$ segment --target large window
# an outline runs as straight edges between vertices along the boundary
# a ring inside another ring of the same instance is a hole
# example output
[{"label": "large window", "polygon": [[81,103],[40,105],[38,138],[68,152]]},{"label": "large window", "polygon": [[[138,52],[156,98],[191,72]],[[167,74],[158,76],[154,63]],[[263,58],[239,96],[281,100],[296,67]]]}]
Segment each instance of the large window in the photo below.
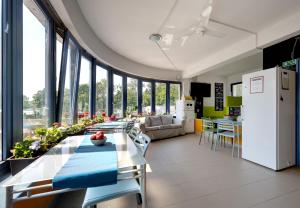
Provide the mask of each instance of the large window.
[{"label": "large window", "polygon": [[[34,129],[38,127],[46,127],[48,122],[48,116],[46,104],[45,77],[46,72],[45,71],[46,41],[46,33],[45,26],[47,21],[43,13],[39,9],[38,7],[31,4],[30,9],[23,3],[23,133],[24,137],[32,135]],[[33,12],[33,6],[34,8],[34,15]]]},{"label": "large window", "polygon": [[129,77],[128,76],[127,81],[127,114],[137,115],[138,111],[138,98],[137,94],[138,94],[137,88],[138,83],[137,79],[133,79]]},{"label": "large window", "polygon": [[144,115],[150,115],[151,113],[151,90],[152,92],[151,87],[151,82],[143,82],[142,97],[142,111]]},{"label": "large window", "polygon": [[123,88],[122,81],[122,77],[118,75],[114,74],[113,77],[113,114],[114,114],[118,117],[123,117],[122,106],[122,86]]},{"label": "large window", "polygon": [[176,114],[176,110],[175,105],[176,107],[176,101],[180,99],[180,84],[170,84],[170,114]]},{"label": "large window", "polygon": [[233,96],[242,96],[242,83],[235,83],[231,84],[232,97]]},{"label": "large window", "polygon": [[72,111],[71,113],[72,105],[71,107],[72,101],[72,97],[74,89],[75,84],[74,84],[77,65],[78,64],[79,52],[77,48],[71,39],[69,41],[68,51],[67,62],[65,78],[64,95],[63,101],[62,118],[62,122],[66,124],[72,124],[73,120],[71,116],[72,116]]},{"label": "large window", "polygon": [[56,92],[58,91],[59,83],[60,73],[61,65],[62,49],[62,43],[63,41],[61,36],[57,34],[56,35]]},{"label": "large window", "polygon": [[107,112],[107,74],[107,70],[106,70],[99,66],[97,66],[96,69],[96,113],[99,114],[103,112]]},{"label": "large window", "polygon": [[[0,29],[0,161],[2,161],[2,32]],[[2,0],[0,0],[0,28],[2,28]]]},{"label": "large window", "polygon": [[90,115],[89,112],[89,88],[91,68],[91,63],[89,60],[82,56],[81,60],[80,75],[79,85],[78,92],[78,104],[77,108],[78,112],[78,117],[80,118]]},{"label": "large window", "polygon": [[156,84],[155,96],[156,108],[155,106],[156,114],[158,115],[165,114],[166,112],[166,83],[162,83],[158,82]]}]

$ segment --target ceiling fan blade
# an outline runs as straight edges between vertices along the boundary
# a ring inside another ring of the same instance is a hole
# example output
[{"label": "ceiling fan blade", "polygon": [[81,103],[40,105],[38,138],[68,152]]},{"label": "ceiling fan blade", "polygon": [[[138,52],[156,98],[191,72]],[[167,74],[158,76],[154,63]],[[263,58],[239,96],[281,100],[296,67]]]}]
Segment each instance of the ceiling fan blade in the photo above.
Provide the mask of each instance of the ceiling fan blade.
[{"label": "ceiling fan blade", "polygon": [[174,35],[169,33],[165,33],[167,34],[163,34],[161,42],[168,46],[170,46],[172,44],[174,37]]},{"label": "ceiling fan blade", "polygon": [[200,16],[201,18],[202,16],[203,21],[203,25],[201,26],[206,27],[207,27],[207,26],[209,22],[210,17],[212,12],[213,7],[212,6],[213,0],[208,0],[207,5],[203,11],[202,12]]},{"label": "ceiling fan blade", "polygon": [[189,39],[190,36],[183,36],[182,38],[181,36],[181,41],[180,46],[183,47],[188,39]]},{"label": "ceiling fan blade", "polygon": [[206,35],[218,38],[222,38],[226,37],[226,34],[218,31],[207,29],[204,31],[204,35]]}]

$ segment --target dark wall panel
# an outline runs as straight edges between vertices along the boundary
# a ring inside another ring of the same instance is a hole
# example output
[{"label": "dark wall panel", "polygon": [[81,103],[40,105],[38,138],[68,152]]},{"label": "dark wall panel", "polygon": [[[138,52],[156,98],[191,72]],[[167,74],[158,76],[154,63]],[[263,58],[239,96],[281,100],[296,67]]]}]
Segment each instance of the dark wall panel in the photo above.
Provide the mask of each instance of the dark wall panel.
[{"label": "dark wall panel", "polygon": [[[282,62],[284,62],[292,59],[292,52],[295,44],[296,38],[294,37],[287,40],[263,49],[263,69],[266,69],[274,67],[278,65],[282,66]],[[299,39],[295,47],[294,54],[294,58],[300,58],[300,41]]]}]

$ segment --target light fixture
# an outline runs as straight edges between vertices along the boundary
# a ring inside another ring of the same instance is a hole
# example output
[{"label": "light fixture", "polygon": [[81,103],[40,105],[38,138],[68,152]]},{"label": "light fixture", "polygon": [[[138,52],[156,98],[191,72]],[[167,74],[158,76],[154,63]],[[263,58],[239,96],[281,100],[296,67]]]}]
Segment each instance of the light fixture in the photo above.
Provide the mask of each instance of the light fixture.
[{"label": "light fixture", "polygon": [[149,38],[150,40],[154,42],[159,42],[162,38],[162,36],[160,34],[156,33],[152,34],[149,36]]}]

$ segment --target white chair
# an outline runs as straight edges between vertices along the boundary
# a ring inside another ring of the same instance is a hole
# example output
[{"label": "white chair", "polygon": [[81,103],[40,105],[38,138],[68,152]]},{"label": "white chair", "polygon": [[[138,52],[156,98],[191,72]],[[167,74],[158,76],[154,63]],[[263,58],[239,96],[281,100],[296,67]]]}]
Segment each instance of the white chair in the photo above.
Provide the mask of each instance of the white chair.
[{"label": "white chair", "polygon": [[135,122],[136,121],[132,120],[128,122],[127,122],[125,130],[127,134],[131,131],[135,124]]},{"label": "white chair", "polygon": [[145,157],[147,150],[151,141],[150,137],[148,135],[141,133],[133,140],[135,144],[138,148],[139,149],[140,149],[142,155]]},{"label": "white chair", "polygon": [[[217,141],[216,141],[214,146],[214,150],[216,150],[217,145],[220,144],[221,139],[224,138],[224,141],[225,139],[226,138],[232,138],[232,156],[234,156],[234,154],[235,144],[239,137],[239,133],[235,131],[235,126],[233,121],[225,119],[221,120],[218,120],[217,123]],[[239,156],[239,147],[237,143],[238,153],[238,158]],[[224,142],[225,145],[225,141]]]},{"label": "white chair", "polygon": [[211,149],[213,146],[213,144],[214,136],[217,131],[218,130],[214,127],[214,123],[213,120],[209,119],[203,119],[202,122],[202,132],[200,136],[199,143],[200,146],[202,139],[204,133],[204,137],[207,132],[208,134],[208,143],[209,141],[210,136],[212,139],[212,145]]},{"label": "white chair", "polygon": [[[123,174],[125,174],[125,177],[118,180],[117,184],[113,185],[104,186],[89,188],[87,189],[83,204],[82,203],[82,208],[90,208],[95,207],[97,203],[99,203],[126,195],[131,194],[137,194],[137,199],[138,203],[142,203],[142,207],[145,208],[145,204],[146,196],[143,196],[140,186],[142,178],[139,167],[134,166],[132,169],[128,170],[129,169],[124,169]],[[133,141],[137,147],[141,152],[141,154],[145,157],[148,148],[151,141],[150,137],[144,134],[139,133]]]},{"label": "white chair", "polygon": [[134,141],[135,138],[140,134],[141,130],[139,128],[135,127],[134,127],[129,131],[128,136]]},{"label": "white chair", "polygon": [[[121,197],[126,195],[133,194],[138,194],[141,196],[142,204],[143,202],[142,207],[145,208],[146,206],[146,196],[143,195],[141,189],[140,182],[141,184],[142,177],[140,169],[134,169],[130,170],[125,170],[123,174],[126,176],[124,177],[118,178],[117,184],[111,185],[103,186],[88,188],[85,195],[84,202],[83,200],[82,208],[92,208],[96,207],[97,203],[100,203],[109,200]],[[119,175],[121,174],[123,173],[119,173]]]}]

